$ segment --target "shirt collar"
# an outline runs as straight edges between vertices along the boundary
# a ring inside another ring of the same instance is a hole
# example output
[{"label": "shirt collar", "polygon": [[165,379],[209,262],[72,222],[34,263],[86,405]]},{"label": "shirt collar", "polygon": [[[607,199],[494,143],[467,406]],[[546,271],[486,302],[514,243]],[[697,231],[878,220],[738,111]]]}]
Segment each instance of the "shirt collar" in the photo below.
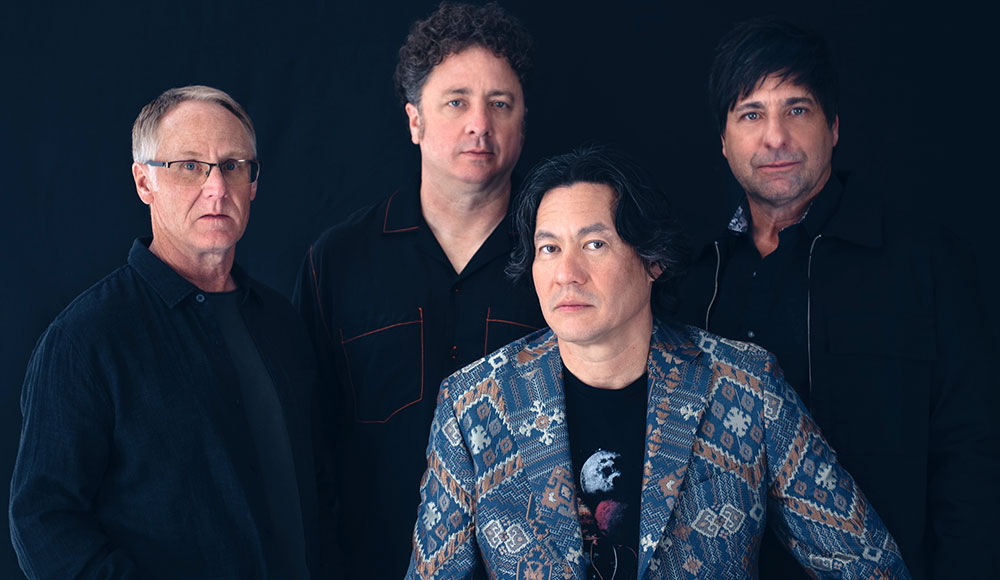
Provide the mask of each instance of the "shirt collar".
[{"label": "shirt collar", "polygon": [[[128,263],[154,290],[171,309],[191,295],[202,291],[178,274],[149,250],[149,246],[152,241],[152,237],[141,237],[135,239],[129,253]],[[234,263],[231,273],[238,287],[240,305],[244,302],[249,295],[255,293],[252,280],[241,267]]]},{"label": "shirt collar", "polygon": [[395,234],[419,230],[423,221],[419,197],[419,188],[413,187],[396,190],[387,200],[384,214],[382,234]]},{"label": "shirt collar", "polygon": [[[425,224],[420,203],[419,184],[412,184],[408,187],[397,189],[387,200],[383,218],[382,234],[395,234],[419,230]],[[514,234],[513,223],[510,218],[512,210],[515,206],[514,200],[518,191],[519,180],[516,176],[512,176],[510,203],[503,223],[499,227],[509,230],[510,235]]]},{"label": "shirt collar", "polygon": [[[843,189],[839,179],[832,174],[821,191],[810,203],[803,215],[794,225],[802,225],[808,235],[813,236],[820,234],[839,204]],[[749,233],[751,214],[745,195],[728,223],[728,230],[738,234],[744,234]]]}]

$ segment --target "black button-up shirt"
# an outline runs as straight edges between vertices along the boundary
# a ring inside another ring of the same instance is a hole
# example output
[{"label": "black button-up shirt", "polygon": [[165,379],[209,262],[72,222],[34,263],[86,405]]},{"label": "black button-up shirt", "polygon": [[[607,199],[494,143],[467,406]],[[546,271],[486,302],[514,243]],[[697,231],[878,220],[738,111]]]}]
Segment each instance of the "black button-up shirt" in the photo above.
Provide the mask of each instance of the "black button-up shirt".
[{"label": "black button-up shirt", "polygon": [[807,337],[808,263],[810,246],[836,208],[841,196],[841,186],[837,178],[831,178],[800,221],[780,230],[778,247],[763,259],[753,241],[749,209],[745,198],[730,224],[728,236],[719,244],[722,257],[718,295],[711,313],[707,329],[722,336],[755,343],[776,355],[788,382],[795,387],[805,403],[809,406]]},{"label": "black button-up shirt", "polygon": [[457,273],[422,217],[417,190],[400,191],[374,207],[363,209],[323,234],[309,252],[294,297],[317,343],[322,372],[326,375],[322,414],[327,418],[333,446],[326,469],[335,473],[340,488],[335,494],[340,507],[337,529],[347,562],[339,571],[347,577],[398,578],[404,576],[410,555],[412,534],[419,498],[419,481],[426,467],[425,451],[439,384],[449,374],[545,324],[534,292],[528,283],[512,285],[503,272],[514,240],[509,215],[492,232],[461,273]]},{"label": "black button-up shirt", "polygon": [[[239,376],[224,340],[211,295],[190,284],[148,250],[149,240],[134,242],[127,263],[81,295],[60,314],[41,337],[29,364],[22,394],[23,424],[19,451],[11,485],[11,535],[21,566],[29,577],[268,578],[278,575],[288,556],[276,548],[267,497],[242,398]],[[315,488],[309,412],[317,375],[310,343],[297,313],[283,297],[254,281],[234,266],[233,275],[239,286],[238,309],[279,397],[295,467],[308,551],[315,557]]]}]

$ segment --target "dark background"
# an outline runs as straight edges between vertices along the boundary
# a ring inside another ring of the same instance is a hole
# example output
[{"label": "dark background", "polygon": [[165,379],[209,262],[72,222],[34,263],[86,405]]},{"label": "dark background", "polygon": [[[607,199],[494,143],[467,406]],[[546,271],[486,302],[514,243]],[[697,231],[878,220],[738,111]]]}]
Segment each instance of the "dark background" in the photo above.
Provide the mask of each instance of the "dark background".
[{"label": "dark background", "polygon": [[[305,248],[323,229],[389,193],[418,172],[418,150],[411,143],[391,79],[397,51],[412,21],[431,12],[436,2],[307,2],[280,7],[229,1],[209,3],[69,3],[3,8],[0,20],[0,195],[2,200],[0,305],[0,496],[5,504],[20,428],[19,395],[27,360],[38,335],[71,299],[125,261],[132,238],[149,233],[148,209],[137,198],[130,172],[130,128],[140,108],[168,87],[203,83],[226,90],[245,106],[256,124],[262,175],[248,231],[238,247],[237,258],[254,276],[289,296]],[[982,288],[993,288],[996,259],[986,250],[998,209],[996,186],[985,179],[985,169],[996,155],[993,82],[996,52],[976,29],[983,18],[949,3],[936,3],[931,11],[899,11],[890,5],[865,2],[725,2],[678,7],[668,2],[508,2],[503,4],[524,21],[536,38],[536,76],[528,96],[528,135],[518,172],[523,173],[541,158],[589,141],[614,142],[639,159],[671,197],[683,221],[696,232],[722,208],[722,184],[728,174],[705,98],[705,81],[714,43],[736,21],[759,14],[780,14],[827,35],[841,74],[840,143],[835,153],[836,167],[874,166],[914,178],[888,194],[897,205],[916,209],[922,227],[957,232],[977,254]],[[0,578],[20,577],[6,525],[0,529]],[[998,307],[991,303],[985,313],[996,329]]]}]

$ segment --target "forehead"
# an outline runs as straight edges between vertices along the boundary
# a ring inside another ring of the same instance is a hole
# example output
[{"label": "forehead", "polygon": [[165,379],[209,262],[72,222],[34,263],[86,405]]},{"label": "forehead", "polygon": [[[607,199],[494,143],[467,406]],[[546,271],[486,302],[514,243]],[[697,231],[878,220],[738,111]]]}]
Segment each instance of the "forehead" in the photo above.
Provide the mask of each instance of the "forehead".
[{"label": "forehead", "polygon": [[490,91],[503,91],[520,93],[522,89],[519,78],[505,57],[496,56],[491,50],[479,45],[474,45],[447,56],[432,69],[424,88],[425,92],[428,88],[442,90],[480,88]]},{"label": "forehead", "polygon": [[750,102],[763,102],[793,98],[805,98],[814,99],[810,90],[805,86],[794,81],[790,78],[775,74],[762,78],[747,95],[737,100],[733,105],[737,106]]},{"label": "forehead", "polygon": [[249,154],[253,151],[248,131],[236,115],[217,103],[204,101],[184,101],[175,106],[163,116],[158,127],[158,150],[162,151],[219,152],[223,154],[234,153]]},{"label": "forehead", "polygon": [[574,231],[581,227],[601,223],[614,230],[612,211],[615,203],[616,195],[610,186],[600,183],[578,182],[570,185],[554,188],[545,193],[539,205],[536,217],[536,231],[541,229],[552,230],[562,227]]}]

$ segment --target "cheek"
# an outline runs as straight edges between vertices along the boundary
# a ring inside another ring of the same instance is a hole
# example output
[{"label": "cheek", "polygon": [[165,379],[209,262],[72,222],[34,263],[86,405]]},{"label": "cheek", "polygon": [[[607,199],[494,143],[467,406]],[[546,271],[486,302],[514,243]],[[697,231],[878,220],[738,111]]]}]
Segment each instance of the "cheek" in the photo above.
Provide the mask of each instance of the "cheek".
[{"label": "cheek", "polygon": [[543,293],[545,276],[541,269],[537,263],[533,263],[531,270],[532,281],[536,292],[540,297]]}]

